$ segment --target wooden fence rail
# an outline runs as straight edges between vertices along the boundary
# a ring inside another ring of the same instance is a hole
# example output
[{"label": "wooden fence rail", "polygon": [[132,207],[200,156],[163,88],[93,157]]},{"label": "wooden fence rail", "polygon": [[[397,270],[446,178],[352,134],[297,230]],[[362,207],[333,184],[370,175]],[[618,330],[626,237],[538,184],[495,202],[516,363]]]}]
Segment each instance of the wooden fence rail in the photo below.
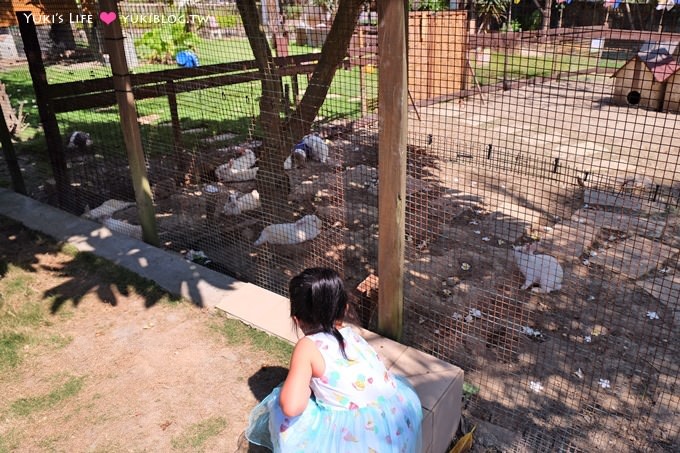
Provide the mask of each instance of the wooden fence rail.
[{"label": "wooden fence rail", "polygon": [[[261,77],[254,61],[242,61],[233,63],[209,65],[197,68],[183,68],[140,74],[134,74],[130,76],[136,100],[165,96],[169,95],[166,83],[172,81],[174,85],[173,94],[260,80]],[[113,106],[116,102],[113,86],[113,76],[91,80],[62,83],[49,86],[48,95],[55,103],[55,113],[61,113],[85,109]],[[320,55],[320,53],[273,58],[279,68],[279,74],[283,76],[294,76],[312,73]]]}]

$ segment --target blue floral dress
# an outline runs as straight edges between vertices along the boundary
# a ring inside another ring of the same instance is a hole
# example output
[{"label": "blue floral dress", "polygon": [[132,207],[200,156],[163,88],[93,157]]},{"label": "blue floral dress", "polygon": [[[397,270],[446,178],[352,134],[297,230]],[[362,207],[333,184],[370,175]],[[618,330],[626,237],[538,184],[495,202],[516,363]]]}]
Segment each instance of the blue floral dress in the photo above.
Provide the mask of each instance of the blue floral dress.
[{"label": "blue floral dress", "polygon": [[283,414],[279,402],[280,387],[275,388],[251,413],[246,436],[250,442],[269,448],[275,452],[372,453],[415,453],[420,451],[422,410],[418,396],[407,381],[389,373],[375,351],[364,339],[347,326],[339,330],[345,340],[346,360],[342,354],[338,342],[332,334],[320,333],[308,336],[315,344],[325,360],[325,372],[321,378],[313,378],[310,385],[313,395],[305,411],[297,417],[288,417]]}]

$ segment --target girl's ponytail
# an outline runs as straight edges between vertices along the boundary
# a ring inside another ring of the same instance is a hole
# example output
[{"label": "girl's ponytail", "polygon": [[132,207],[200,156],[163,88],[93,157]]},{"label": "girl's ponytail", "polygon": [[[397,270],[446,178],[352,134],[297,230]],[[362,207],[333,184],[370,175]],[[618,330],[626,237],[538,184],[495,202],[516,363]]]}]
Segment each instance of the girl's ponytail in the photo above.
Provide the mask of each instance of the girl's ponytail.
[{"label": "girl's ponytail", "polygon": [[344,338],[337,328],[334,326],[332,329],[332,333],[337,340],[338,341],[343,358],[348,359],[345,349],[345,343]]}]

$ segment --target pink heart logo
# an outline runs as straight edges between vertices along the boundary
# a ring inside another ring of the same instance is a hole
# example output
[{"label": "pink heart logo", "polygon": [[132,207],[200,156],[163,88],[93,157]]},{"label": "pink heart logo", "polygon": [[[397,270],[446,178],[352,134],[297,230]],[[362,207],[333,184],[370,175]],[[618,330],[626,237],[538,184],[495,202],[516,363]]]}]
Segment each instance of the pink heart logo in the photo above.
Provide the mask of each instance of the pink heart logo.
[{"label": "pink heart logo", "polygon": [[103,11],[99,13],[99,17],[101,21],[108,25],[113,22],[117,18],[117,14],[113,11],[109,12]]}]

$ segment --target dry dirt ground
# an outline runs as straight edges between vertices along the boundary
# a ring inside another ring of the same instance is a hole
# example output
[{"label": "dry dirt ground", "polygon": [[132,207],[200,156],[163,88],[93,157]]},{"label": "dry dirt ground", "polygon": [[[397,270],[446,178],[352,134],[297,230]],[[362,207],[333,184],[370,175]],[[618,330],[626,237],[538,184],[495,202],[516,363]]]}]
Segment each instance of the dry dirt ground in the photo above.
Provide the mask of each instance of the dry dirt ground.
[{"label": "dry dirt ground", "polygon": [[[275,355],[265,350],[275,348],[264,339],[265,346],[256,346],[252,330],[209,309],[200,309],[187,302],[172,302],[160,297],[158,291],[126,286],[118,274],[112,274],[59,251],[59,246],[5,219],[0,219],[0,280],[12,278],[18,268],[29,271],[28,277],[21,277],[27,287],[18,299],[7,293],[0,300],[0,311],[21,312],[21,301],[39,300],[44,314],[41,324],[20,352],[21,364],[0,374],[0,451],[116,452],[121,451],[247,451],[238,445],[239,436],[246,426],[250,409],[286,376],[285,352]],[[57,396],[65,391],[69,396],[62,399]]]}]

